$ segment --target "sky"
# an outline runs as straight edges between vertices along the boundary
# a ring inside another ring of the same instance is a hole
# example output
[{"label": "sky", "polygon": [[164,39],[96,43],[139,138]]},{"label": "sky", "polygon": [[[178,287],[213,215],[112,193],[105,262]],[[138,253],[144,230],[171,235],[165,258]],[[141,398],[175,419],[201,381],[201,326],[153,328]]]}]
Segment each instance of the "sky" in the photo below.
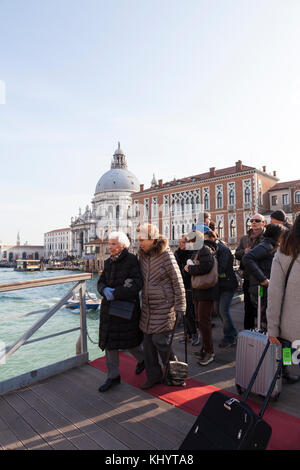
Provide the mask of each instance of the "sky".
[{"label": "sky", "polygon": [[0,0],[0,240],[5,244],[14,244],[20,230],[21,243],[42,244],[45,231],[69,226],[71,218],[91,203],[98,180],[110,168],[111,158],[120,141],[129,169],[148,188],[153,174],[163,182],[205,172],[211,167],[222,168],[234,165],[237,160],[257,168],[267,167],[267,173],[276,170],[281,181],[300,179],[299,154],[300,93],[299,28],[300,0]]}]

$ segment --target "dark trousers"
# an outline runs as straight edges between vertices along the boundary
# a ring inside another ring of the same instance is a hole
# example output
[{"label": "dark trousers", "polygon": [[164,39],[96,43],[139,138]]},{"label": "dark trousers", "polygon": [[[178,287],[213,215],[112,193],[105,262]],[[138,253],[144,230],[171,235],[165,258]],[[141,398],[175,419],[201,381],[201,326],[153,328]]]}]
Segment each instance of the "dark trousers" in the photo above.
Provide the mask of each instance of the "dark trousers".
[{"label": "dark trousers", "polygon": [[[158,379],[162,377],[162,371],[161,366],[159,360],[159,356],[161,360],[163,365],[165,366],[167,361],[168,351],[172,335],[172,331],[163,333],[155,334],[148,334],[144,333],[143,346],[143,350],[145,366],[146,375],[148,380]],[[171,346],[171,351],[169,360],[176,360]]]},{"label": "dark trousers", "polygon": [[189,337],[197,333],[196,321],[195,316],[193,298],[192,294],[192,290],[186,290],[186,314],[184,319],[186,328],[186,332]]},{"label": "dark trousers", "polygon": [[257,310],[255,306],[253,304],[250,297],[249,288],[249,282],[248,280],[244,280],[243,286],[244,300],[244,328],[247,329],[253,329],[255,326],[255,319],[257,315]]},{"label": "dark trousers", "polygon": [[211,313],[213,305],[213,301],[207,300],[198,300],[194,302],[195,307],[195,311],[196,317],[202,340],[202,347],[206,353],[211,354],[214,352],[213,347],[212,332],[211,317]]}]

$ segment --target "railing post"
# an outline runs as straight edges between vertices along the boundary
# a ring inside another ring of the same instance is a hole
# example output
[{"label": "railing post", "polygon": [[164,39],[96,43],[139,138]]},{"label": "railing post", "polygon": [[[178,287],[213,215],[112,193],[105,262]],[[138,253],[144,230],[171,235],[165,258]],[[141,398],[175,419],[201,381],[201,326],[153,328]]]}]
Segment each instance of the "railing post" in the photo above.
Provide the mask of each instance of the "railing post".
[{"label": "railing post", "polygon": [[86,314],[86,304],[85,297],[86,285],[85,281],[83,281],[79,291],[80,301],[80,336],[76,344],[76,354],[82,354],[87,352],[87,335]]}]

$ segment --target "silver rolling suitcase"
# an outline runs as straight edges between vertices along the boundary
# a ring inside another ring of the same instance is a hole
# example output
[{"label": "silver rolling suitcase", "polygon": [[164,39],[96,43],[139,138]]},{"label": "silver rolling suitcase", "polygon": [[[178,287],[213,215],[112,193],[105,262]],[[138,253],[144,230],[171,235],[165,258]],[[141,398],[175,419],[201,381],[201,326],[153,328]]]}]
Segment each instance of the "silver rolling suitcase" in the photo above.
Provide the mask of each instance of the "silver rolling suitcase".
[{"label": "silver rolling suitcase", "polygon": [[[260,331],[261,323],[261,291],[259,288],[258,303],[257,329],[253,330],[244,330],[239,333],[237,339],[236,361],[235,380],[237,390],[239,394],[246,390],[250,380],[256,368],[258,362],[268,341],[268,336],[264,333]],[[261,367],[253,385],[251,392],[265,397],[267,393],[280,361],[282,357],[282,345],[270,344]],[[282,386],[282,374],[278,375],[271,397],[274,399],[278,399]]]}]

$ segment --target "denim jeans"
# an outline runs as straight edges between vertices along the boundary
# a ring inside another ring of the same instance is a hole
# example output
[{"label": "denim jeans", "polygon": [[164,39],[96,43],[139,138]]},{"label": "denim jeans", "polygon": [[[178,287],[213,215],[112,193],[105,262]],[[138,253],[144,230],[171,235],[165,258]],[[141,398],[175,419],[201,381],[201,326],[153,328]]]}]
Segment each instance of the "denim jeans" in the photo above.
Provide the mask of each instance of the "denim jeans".
[{"label": "denim jeans", "polygon": [[230,313],[230,307],[234,293],[234,291],[221,291],[219,297],[218,301],[215,301],[214,306],[216,314],[220,316],[222,320],[223,324],[223,328],[224,340],[231,343],[235,341],[237,335],[237,331],[233,323]]}]

